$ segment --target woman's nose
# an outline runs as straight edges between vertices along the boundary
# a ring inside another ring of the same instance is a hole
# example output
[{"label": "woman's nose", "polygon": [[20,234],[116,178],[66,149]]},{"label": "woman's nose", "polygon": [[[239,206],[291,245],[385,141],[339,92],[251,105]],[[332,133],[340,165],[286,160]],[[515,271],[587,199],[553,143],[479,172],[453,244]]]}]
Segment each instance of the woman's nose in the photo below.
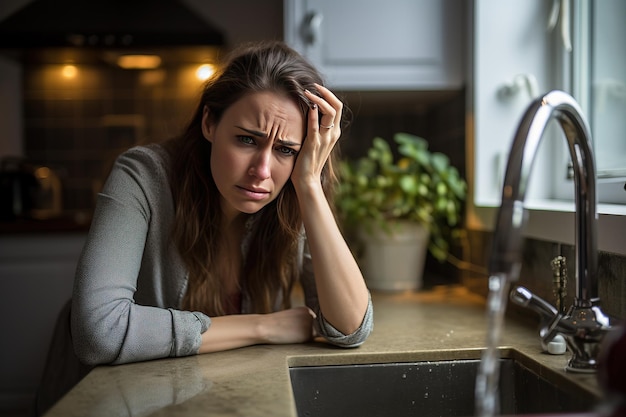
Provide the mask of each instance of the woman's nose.
[{"label": "woman's nose", "polygon": [[265,179],[270,178],[271,172],[270,166],[271,156],[271,152],[267,152],[259,152],[255,157],[252,162],[249,170],[249,174],[256,177],[260,179]]}]

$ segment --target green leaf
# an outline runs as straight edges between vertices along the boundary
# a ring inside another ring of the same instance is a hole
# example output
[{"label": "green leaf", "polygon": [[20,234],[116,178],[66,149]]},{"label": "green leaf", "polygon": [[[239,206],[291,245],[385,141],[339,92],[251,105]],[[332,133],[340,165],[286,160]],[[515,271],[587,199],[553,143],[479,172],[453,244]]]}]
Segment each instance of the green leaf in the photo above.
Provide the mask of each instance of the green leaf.
[{"label": "green leaf", "polygon": [[408,194],[413,195],[417,193],[419,184],[414,176],[410,175],[402,175],[399,180],[399,184],[402,190]]},{"label": "green leaf", "polygon": [[450,165],[450,163],[449,158],[445,155],[441,153],[434,153],[432,156],[432,165],[436,172],[442,173],[447,171]]}]

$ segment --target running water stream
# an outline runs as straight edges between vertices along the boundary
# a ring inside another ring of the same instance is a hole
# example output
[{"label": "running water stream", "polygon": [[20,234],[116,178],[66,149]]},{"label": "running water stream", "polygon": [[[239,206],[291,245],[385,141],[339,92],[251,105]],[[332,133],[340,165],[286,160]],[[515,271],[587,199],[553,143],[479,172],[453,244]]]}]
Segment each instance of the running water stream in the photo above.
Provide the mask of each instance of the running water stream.
[{"label": "running water stream", "polygon": [[482,355],[476,383],[475,395],[476,411],[476,415],[480,417],[493,417],[499,413],[499,394],[498,390],[500,369],[499,352],[498,348],[501,337],[510,284],[510,278],[503,274],[495,275],[489,277],[489,293],[487,301],[487,331],[486,348]]}]

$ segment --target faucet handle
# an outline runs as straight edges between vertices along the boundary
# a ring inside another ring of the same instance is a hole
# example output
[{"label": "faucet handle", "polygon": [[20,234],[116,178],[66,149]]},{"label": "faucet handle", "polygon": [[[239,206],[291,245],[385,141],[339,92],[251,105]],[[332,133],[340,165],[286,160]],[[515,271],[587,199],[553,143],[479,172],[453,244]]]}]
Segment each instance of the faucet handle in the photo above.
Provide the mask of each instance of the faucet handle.
[{"label": "faucet handle", "polygon": [[529,308],[540,314],[543,321],[550,321],[558,314],[558,310],[546,301],[535,295],[529,290],[522,286],[517,286],[511,291],[510,296],[511,301],[521,306]]},{"label": "faucet handle", "polygon": [[541,298],[535,295],[529,290],[522,286],[516,286],[510,293],[509,297],[513,303],[529,308],[538,313],[540,317],[539,333],[543,351],[553,354],[560,354],[565,353],[565,341],[562,336],[557,333],[552,333],[550,325],[560,314],[557,309]]}]

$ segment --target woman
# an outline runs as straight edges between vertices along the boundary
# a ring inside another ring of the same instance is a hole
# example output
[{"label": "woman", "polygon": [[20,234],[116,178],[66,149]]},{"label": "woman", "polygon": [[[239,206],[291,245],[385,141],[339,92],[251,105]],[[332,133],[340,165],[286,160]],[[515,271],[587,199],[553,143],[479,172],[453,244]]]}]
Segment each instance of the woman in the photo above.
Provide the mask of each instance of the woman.
[{"label": "woman", "polygon": [[[237,50],[220,74],[207,83],[194,116],[182,135],[163,144],[132,148],[118,158],[98,200],[89,235],[78,266],[71,309],[71,329],[75,352],[83,364],[116,364],[226,350],[256,344],[302,343],[317,335],[338,346],[351,347],[362,344],[372,329],[372,305],[363,277],[340,232],[332,212],[332,191],[336,178],[333,166],[333,153],[341,132],[342,102],[322,84],[322,77],[300,55],[281,43],[264,43]],[[307,307],[290,307],[290,292],[298,280],[303,286]]]}]

